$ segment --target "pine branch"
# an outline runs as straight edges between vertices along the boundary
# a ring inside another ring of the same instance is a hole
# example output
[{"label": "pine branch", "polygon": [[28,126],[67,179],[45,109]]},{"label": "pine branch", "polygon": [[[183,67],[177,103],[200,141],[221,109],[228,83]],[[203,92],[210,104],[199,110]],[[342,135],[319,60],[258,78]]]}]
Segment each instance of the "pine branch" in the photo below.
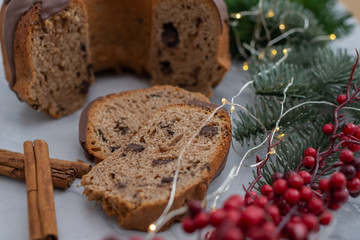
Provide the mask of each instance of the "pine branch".
[{"label": "pine branch", "polygon": [[[260,142],[264,140],[266,136],[263,127],[253,118],[248,114],[239,110],[237,113],[238,117],[234,122],[235,126],[233,133],[235,139],[242,145],[247,144],[248,146],[252,143],[255,144]],[[275,126],[276,122],[280,115],[280,103],[277,97],[263,97],[259,96],[255,98],[254,102],[257,103],[255,107],[251,107],[247,106],[247,109],[261,121],[269,133]],[[289,127],[297,123],[301,124],[306,122],[315,120],[319,112],[317,108],[314,108],[310,106],[304,106],[299,108],[298,108],[283,117],[280,122],[280,128],[285,131]],[[287,105],[289,109],[294,103],[290,104]]]}]

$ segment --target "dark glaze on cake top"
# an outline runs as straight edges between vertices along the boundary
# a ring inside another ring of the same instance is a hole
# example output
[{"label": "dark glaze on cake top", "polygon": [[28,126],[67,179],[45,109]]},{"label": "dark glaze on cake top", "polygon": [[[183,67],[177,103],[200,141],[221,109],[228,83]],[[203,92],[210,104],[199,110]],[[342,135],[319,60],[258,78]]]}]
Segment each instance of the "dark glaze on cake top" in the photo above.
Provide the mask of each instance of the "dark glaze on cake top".
[{"label": "dark glaze on cake top", "polygon": [[5,14],[3,30],[4,42],[5,49],[11,74],[9,82],[10,87],[13,88],[16,82],[15,70],[14,55],[14,42],[15,32],[19,21],[23,15],[33,7],[36,3],[40,3],[40,15],[41,19],[45,20],[55,14],[61,11],[66,8],[69,4],[71,0],[5,0],[3,4],[7,4]]}]

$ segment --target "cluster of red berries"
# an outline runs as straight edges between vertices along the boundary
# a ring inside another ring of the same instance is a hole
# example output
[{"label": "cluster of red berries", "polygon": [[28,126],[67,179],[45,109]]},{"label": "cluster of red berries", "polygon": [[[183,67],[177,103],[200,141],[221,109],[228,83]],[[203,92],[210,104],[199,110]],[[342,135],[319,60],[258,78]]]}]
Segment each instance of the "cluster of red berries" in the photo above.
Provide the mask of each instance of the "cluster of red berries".
[{"label": "cluster of red berries", "polygon": [[285,177],[282,173],[275,173],[272,177],[273,182],[272,186],[268,185],[261,186],[261,195],[259,196],[254,192],[247,194],[244,199],[238,195],[233,195],[225,202],[223,207],[211,213],[203,212],[200,203],[196,201],[191,202],[189,206],[190,215],[183,220],[183,228],[185,232],[191,233],[210,225],[214,228],[205,239],[216,240],[239,240],[247,238],[252,239],[266,239],[270,240],[284,238],[301,240],[306,239],[309,233],[320,231],[320,225],[325,225],[329,224],[332,218],[332,214],[326,210],[326,204],[322,198],[315,194],[309,186],[311,179],[311,175],[306,171],[300,171],[299,173],[291,172],[287,173]]}]

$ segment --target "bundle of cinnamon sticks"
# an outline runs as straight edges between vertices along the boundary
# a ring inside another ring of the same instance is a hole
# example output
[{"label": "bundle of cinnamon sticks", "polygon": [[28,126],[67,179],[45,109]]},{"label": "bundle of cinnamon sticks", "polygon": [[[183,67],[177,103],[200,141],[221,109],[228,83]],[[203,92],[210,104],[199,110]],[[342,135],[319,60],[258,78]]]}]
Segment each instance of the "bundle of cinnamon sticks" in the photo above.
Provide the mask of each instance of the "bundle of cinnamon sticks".
[{"label": "bundle of cinnamon sticks", "polygon": [[4,175],[16,179],[26,181],[27,191],[28,215],[30,240],[52,239],[56,240],[58,235],[57,230],[55,209],[53,191],[53,187],[65,189],[69,188],[76,177],[80,178],[91,170],[91,165],[81,162],[68,161],[57,159],[50,159],[48,147],[47,143],[41,140],[35,140],[34,142],[28,141],[24,143],[24,154],[0,149],[0,175]]}]

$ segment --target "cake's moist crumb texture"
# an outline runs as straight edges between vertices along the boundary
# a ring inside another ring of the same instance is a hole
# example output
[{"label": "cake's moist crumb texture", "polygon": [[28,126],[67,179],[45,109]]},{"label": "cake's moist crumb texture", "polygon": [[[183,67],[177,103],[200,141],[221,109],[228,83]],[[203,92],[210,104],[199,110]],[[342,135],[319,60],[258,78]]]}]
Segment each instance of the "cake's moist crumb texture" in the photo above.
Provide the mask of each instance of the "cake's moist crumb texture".
[{"label": "cake's moist crumb texture", "polygon": [[[150,121],[135,134],[124,149],[115,153],[94,167],[82,180],[82,185],[85,186],[84,192],[90,200],[100,201],[108,214],[112,216],[117,216],[120,225],[125,228],[147,231],[149,225],[159,217],[167,204],[178,163],[179,154],[185,149],[183,156],[180,160],[180,171],[176,189],[176,193],[172,210],[183,206],[193,199],[203,199],[209,184],[211,180],[224,163],[230,146],[231,136],[231,129],[230,120],[226,110],[221,109],[207,123],[206,121],[214,110],[214,108],[207,106],[181,104],[168,106],[157,112]],[[196,136],[190,144],[187,144],[194,134]]]},{"label": "cake's moist crumb texture", "polygon": [[88,89],[93,80],[92,68],[90,61],[88,36],[87,15],[83,3],[77,0],[73,0],[67,8],[43,21],[39,14],[41,4],[35,4],[20,20],[15,34],[14,51],[16,71],[16,82],[14,88],[20,98],[28,102],[31,106],[37,110],[42,110],[57,118],[71,113],[82,107],[87,95]]},{"label": "cake's moist crumb texture", "polygon": [[[213,1],[201,0],[188,0],[184,1],[173,0],[159,1],[154,6],[152,39],[151,66],[152,84],[167,84],[176,85],[192,91],[199,91],[208,96],[212,96],[212,87],[216,85],[230,67],[230,60],[228,52],[228,27],[227,18],[221,18],[220,14],[227,15],[219,10],[218,6]],[[221,4],[225,4],[221,1],[216,1]]]},{"label": "cake's moist crumb texture", "polygon": [[[79,125],[79,138],[82,145],[87,152],[94,157],[96,163],[101,161],[116,151],[127,146],[130,140],[139,130],[153,115],[156,111],[165,106],[178,103],[183,103],[194,100],[205,102],[209,101],[204,95],[197,93],[193,93],[176,87],[166,86],[157,86],[146,89],[134,90],[106,96],[99,99],[93,102],[83,111]],[[170,125],[164,122],[158,126],[163,129],[170,136],[174,135]]]}]

